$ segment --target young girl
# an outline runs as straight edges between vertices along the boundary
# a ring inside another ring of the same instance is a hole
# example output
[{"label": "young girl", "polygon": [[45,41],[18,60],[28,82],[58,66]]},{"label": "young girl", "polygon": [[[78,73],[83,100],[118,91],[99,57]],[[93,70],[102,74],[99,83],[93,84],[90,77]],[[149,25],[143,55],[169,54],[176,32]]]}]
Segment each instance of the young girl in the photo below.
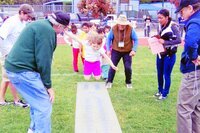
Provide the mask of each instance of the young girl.
[{"label": "young girl", "polygon": [[[72,40],[72,45],[73,59],[73,68],[74,72],[79,72],[78,66],[78,62],[79,48],[79,42],[78,42],[74,40]],[[70,33],[75,35],[79,35],[80,34],[75,24],[72,24],[71,27],[71,32]]]},{"label": "young girl", "polygon": [[101,78],[101,74],[100,61],[101,55],[108,61],[111,67],[115,70],[117,70],[117,67],[115,66],[114,65],[110,59],[105,53],[105,51],[102,46],[103,38],[103,36],[98,34],[98,33],[94,31],[90,31],[88,34],[87,39],[87,41],[81,42],[81,40],[75,36],[71,35],[69,35],[66,31],[65,35],[69,36],[74,39],[78,41],[84,45],[85,49],[85,53],[84,70],[84,77],[87,81],[88,80],[91,78],[92,75],[96,80],[99,80]]}]

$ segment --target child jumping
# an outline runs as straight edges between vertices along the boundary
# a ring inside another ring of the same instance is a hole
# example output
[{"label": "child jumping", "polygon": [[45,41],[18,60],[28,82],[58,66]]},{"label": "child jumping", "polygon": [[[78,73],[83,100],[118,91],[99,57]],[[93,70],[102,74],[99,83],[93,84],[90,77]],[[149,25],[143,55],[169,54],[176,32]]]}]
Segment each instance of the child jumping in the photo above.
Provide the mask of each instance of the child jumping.
[{"label": "child jumping", "polygon": [[85,53],[84,70],[84,78],[89,81],[92,75],[96,80],[99,80],[101,77],[101,72],[100,61],[101,55],[108,61],[111,67],[115,70],[119,69],[114,65],[110,59],[106,54],[105,51],[102,46],[103,38],[103,36],[98,34],[98,33],[94,31],[90,31],[88,34],[87,39],[87,41],[81,42],[81,40],[75,36],[70,35],[66,32],[65,31],[65,35],[69,36],[74,39],[78,41],[84,45],[85,47]]}]

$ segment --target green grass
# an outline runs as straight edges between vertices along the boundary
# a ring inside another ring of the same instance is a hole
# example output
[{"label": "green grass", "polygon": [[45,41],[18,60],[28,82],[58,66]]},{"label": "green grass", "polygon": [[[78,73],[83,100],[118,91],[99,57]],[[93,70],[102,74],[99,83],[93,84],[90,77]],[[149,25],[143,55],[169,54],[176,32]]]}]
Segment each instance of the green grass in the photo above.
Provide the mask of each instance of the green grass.
[{"label": "green grass", "polygon": [[[173,70],[172,77],[172,83],[169,96],[167,100],[163,101],[158,101],[152,96],[157,90],[157,82],[155,64],[155,56],[151,54],[150,50],[147,47],[141,46],[138,48],[137,55],[133,59],[133,74],[132,79],[134,88],[130,90],[126,89],[124,81],[125,79],[123,65],[122,60],[118,66],[119,70],[116,74],[113,85],[113,88],[109,90],[109,93],[115,110],[120,124],[122,129],[123,133],[172,133],[176,132],[176,104],[177,94],[179,87],[181,76],[179,69],[180,52],[183,48],[179,48],[177,55],[177,61]],[[74,74],[72,68],[72,61],[71,48],[68,46],[58,46],[55,52],[53,64],[52,69],[52,76],[53,86],[55,90],[56,96],[55,102],[53,106],[52,121],[52,133],[73,133],[75,125],[75,116],[76,96],[76,92],[77,82],[85,81],[82,74],[82,70],[81,63],[79,64],[80,70],[79,74]],[[24,109],[10,105],[11,106],[0,107],[0,133],[25,133],[29,125],[29,109]],[[12,96],[10,95],[10,91],[9,89],[6,95],[6,99],[10,101],[12,100]]]}]

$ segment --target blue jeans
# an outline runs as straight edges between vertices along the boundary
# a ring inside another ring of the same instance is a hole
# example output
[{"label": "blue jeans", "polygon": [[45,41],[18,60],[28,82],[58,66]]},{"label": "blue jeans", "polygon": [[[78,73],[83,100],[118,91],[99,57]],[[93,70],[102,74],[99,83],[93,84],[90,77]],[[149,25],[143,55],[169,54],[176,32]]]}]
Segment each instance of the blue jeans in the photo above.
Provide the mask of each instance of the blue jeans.
[{"label": "blue jeans", "polygon": [[17,90],[21,95],[30,105],[30,112],[31,122],[30,127],[34,132],[35,133],[51,133],[51,121],[52,105],[49,99],[49,96],[46,89],[43,84],[39,73],[35,72],[28,71],[28,72],[15,73],[7,71],[8,77]]},{"label": "blue jeans", "polygon": [[[115,50],[112,50],[111,55],[111,59],[114,65],[117,66],[121,58],[123,59],[123,61],[125,72],[125,78],[126,76],[125,83],[127,84],[131,84],[132,72],[132,57],[130,56],[129,55],[130,52],[119,52]],[[107,82],[111,82],[112,84],[115,74],[115,70],[110,67],[108,75],[108,79]]]},{"label": "blue jeans", "polygon": [[176,54],[172,54],[174,55],[162,57],[161,59],[157,56],[156,66],[157,68],[157,72],[158,86],[158,90],[165,98],[168,95],[171,83],[171,73],[176,60]]}]

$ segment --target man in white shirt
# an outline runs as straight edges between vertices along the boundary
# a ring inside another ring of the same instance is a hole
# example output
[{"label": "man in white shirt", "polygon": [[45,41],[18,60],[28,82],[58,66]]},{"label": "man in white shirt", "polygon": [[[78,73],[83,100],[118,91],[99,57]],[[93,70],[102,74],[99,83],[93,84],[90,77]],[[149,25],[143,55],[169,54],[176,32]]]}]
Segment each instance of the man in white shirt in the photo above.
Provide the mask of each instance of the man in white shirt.
[{"label": "man in white shirt", "polygon": [[34,16],[34,11],[32,6],[28,4],[22,4],[19,9],[19,13],[9,18],[4,22],[0,28],[0,54],[1,52],[0,62],[2,66],[2,79],[0,89],[0,105],[8,105],[9,103],[5,101],[5,94],[8,86],[10,86],[12,94],[14,98],[14,105],[24,107],[28,107],[28,105],[21,100],[19,98],[15,89],[12,85],[7,77],[4,67],[4,62],[6,57],[15,43],[21,32],[23,30],[27,23],[27,21],[31,20]]}]

